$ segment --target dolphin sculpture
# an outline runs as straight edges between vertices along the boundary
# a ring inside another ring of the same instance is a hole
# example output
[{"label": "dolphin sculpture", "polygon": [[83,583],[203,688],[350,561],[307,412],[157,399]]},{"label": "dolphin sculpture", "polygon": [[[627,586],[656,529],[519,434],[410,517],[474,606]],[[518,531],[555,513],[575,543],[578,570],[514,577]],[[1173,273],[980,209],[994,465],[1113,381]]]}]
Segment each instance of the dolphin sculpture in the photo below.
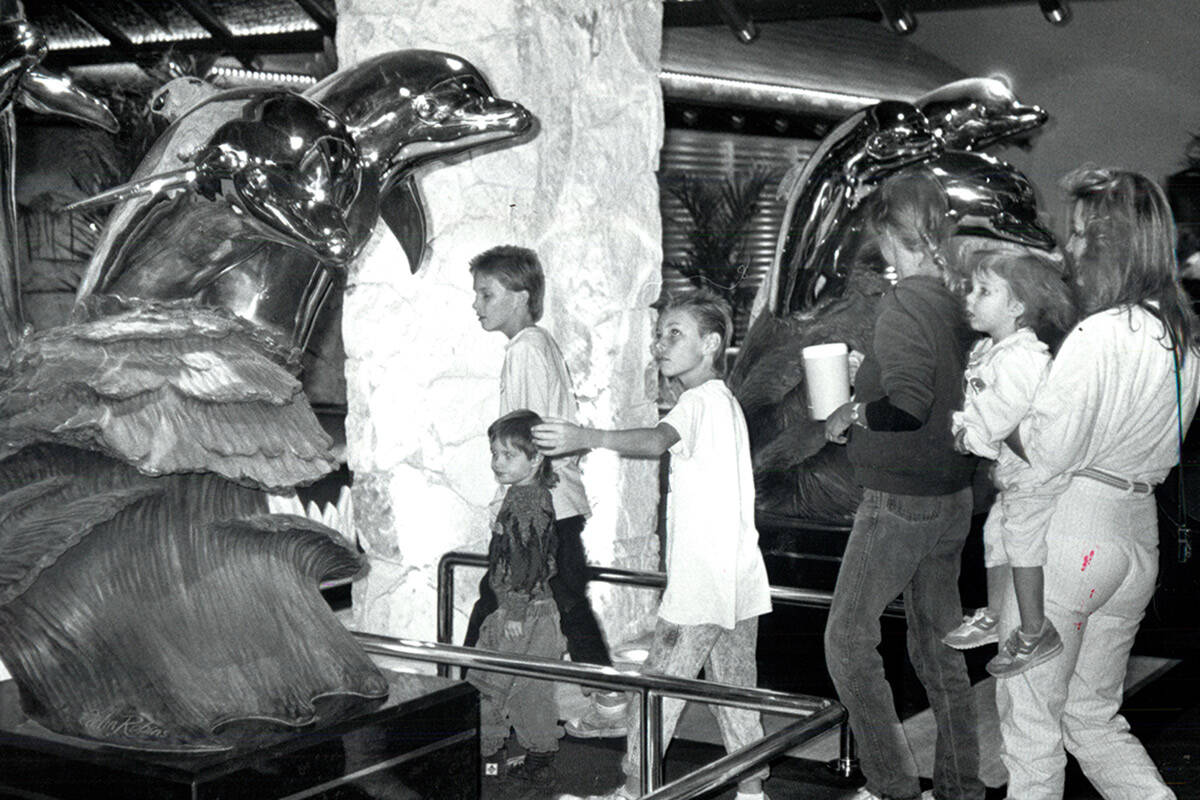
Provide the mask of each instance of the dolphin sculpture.
[{"label": "dolphin sculpture", "polygon": [[267,497],[316,480],[335,467],[329,445],[292,371],[305,337],[338,272],[356,255],[380,217],[380,195],[402,184],[413,168],[477,146],[502,142],[530,129],[533,118],[519,105],[492,97],[481,75],[454,55],[386,55],[324,83],[319,98],[266,89],[232,90],[163,106],[175,119],[128,182],[79,205],[114,205],[78,296],[72,323],[21,337],[9,365],[0,367],[0,656],[15,678],[26,714],[57,733],[135,749],[204,753],[341,718],[387,697],[388,682],[334,616],[317,590],[321,581],[355,576],[363,561],[338,532],[304,518],[269,512]]},{"label": "dolphin sculpture", "polygon": [[71,80],[41,70],[38,65],[47,52],[46,38],[35,28],[19,17],[0,18],[0,187],[4,187],[0,194],[0,247],[0,359],[15,347],[23,329],[19,263],[16,248],[16,209],[13,195],[16,140],[16,130],[12,107],[14,101],[38,113],[69,119],[115,132],[117,128],[116,119],[102,102],[80,89]]},{"label": "dolphin sculpture", "polygon": [[1047,121],[1048,115],[1041,107],[1020,102],[1007,84],[997,78],[966,78],[935,89],[916,99],[913,103],[925,116],[932,131],[947,150],[961,150],[978,151],[1000,142],[1012,142],[1023,134],[1038,128]]},{"label": "dolphin sculpture", "polygon": [[780,280],[774,306],[776,313],[789,313],[812,307],[823,292],[839,293],[847,277],[827,268],[836,258],[840,221],[855,208],[872,183],[908,164],[923,161],[941,152],[942,144],[933,135],[924,116],[911,104],[886,100],[852,114],[825,137],[804,165],[794,183],[785,176],[781,190],[786,186],[798,186],[785,211],[777,252]]},{"label": "dolphin sculpture", "polygon": [[[203,87],[179,86],[157,94],[151,104],[171,114],[177,93],[184,108],[125,185],[71,206],[75,209],[116,203],[78,293],[78,307],[86,307],[92,294],[172,301],[186,295],[207,306],[224,308],[253,323],[290,348],[304,349],[318,314],[344,264],[362,248],[382,215],[399,239],[415,272],[421,263],[425,239],[425,216],[414,173],[424,165],[519,137],[533,129],[533,116],[518,104],[495,97],[482,74],[463,58],[433,50],[405,50],[380,55],[329,76],[299,96],[274,90],[246,89],[206,96]],[[277,138],[256,143],[245,135],[235,147],[225,140],[230,129],[255,109],[281,104],[287,97],[292,118],[272,122],[285,137],[300,135],[299,120],[310,126],[330,113],[337,129],[305,131],[305,151],[291,163],[272,154]],[[290,182],[273,178],[270,170],[295,173],[299,167],[316,171],[307,178]],[[223,202],[212,202],[213,186],[223,181]],[[295,192],[306,190],[326,198],[319,202]],[[321,252],[322,243],[335,246],[340,252]],[[211,248],[213,238],[226,242],[222,248]],[[270,232],[282,229],[283,241]],[[256,183],[269,190],[256,193]]]},{"label": "dolphin sculpture", "polygon": [[821,423],[809,417],[800,351],[804,346],[839,340],[862,352],[871,352],[875,302],[888,285],[880,254],[861,217],[872,190],[891,175],[911,169],[928,169],[946,187],[959,236],[980,236],[1045,250],[1054,248],[1054,238],[1038,221],[1034,192],[1026,178],[1008,164],[976,151],[1029,133],[1047,120],[1040,107],[1022,104],[1001,80],[974,78],[947,84],[898,109],[883,102],[851,115],[822,141],[808,160],[781,183],[781,191],[788,199],[771,272],[759,295],[759,309],[728,379],[746,414],[758,487],[759,511],[812,523],[847,524],[860,498],[843,448],[827,448]]}]

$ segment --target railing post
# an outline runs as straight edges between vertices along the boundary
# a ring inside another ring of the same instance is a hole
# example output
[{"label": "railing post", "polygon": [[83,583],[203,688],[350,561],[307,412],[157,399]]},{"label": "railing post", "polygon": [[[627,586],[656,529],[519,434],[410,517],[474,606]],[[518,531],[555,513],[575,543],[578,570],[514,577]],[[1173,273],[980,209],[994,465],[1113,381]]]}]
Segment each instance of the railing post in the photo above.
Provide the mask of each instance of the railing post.
[{"label": "railing post", "polygon": [[[436,636],[439,643],[452,644],[454,581],[454,564],[448,554],[439,560],[438,569],[437,592],[437,624]],[[437,674],[441,677],[450,677],[451,673],[450,665],[439,662],[437,666]]]},{"label": "railing post", "polygon": [[663,784],[663,774],[662,695],[652,689],[643,689],[640,694],[641,712],[641,762],[639,766],[641,775],[641,783],[644,794],[653,791]]},{"label": "railing post", "polygon": [[828,765],[841,777],[846,778],[854,777],[858,767],[856,753],[855,741],[847,718],[843,720],[839,728],[839,757]]}]

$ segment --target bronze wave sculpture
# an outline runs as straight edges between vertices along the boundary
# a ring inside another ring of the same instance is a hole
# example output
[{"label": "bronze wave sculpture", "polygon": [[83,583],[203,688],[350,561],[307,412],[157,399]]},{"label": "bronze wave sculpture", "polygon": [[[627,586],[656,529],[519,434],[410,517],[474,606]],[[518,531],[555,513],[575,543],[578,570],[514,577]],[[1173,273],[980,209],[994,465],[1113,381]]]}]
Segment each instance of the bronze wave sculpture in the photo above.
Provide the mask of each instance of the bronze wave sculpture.
[{"label": "bronze wave sculpture", "polygon": [[[128,183],[81,204],[115,204],[79,294],[72,324],[21,337],[11,358],[0,366],[0,655],[17,683],[26,714],[56,732],[132,748],[201,753],[344,715],[387,695],[387,682],[334,616],[317,591],[321,580],[355,575],[363,566],[357,552],[337,532],[304,518],[267,512],[267,495],[314,481],[334,467],[329,445],[295,377],[298,356],[321,304],[376,225],[389,196],[412,175],[412,168],[482,145],[511,140],[530,130],[534,119],[520,105],[493,97],[483,76],[462,58],[432,51],[398,51],[337,73],[305,95],[266,89],[235,90],[206,96],[178,116]],[[394,215],[408,236],[423,236],[412,205]]]}]

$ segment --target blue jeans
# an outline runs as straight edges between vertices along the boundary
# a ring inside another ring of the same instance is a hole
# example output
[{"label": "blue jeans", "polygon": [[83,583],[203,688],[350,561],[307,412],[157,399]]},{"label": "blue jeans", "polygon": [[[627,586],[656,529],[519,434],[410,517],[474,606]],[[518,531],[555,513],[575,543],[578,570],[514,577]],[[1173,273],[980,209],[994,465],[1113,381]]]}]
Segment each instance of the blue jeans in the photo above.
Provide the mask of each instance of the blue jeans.
[{"label": "blue jeans", "polygon": [[962,549],[969,531],[972,506],[971,490],[966,488],[948,496],[899,495],[867,489],[858,508],[838,576],[825,634],[826,662],[841,702],[846,706],[868,789],[884,799],[901,800],[920,796],[917,766],[896,711],[878,648],[881,638],[880,618],[889,603],[903,593],[907,623],[907,645],[912,664],[927,693],[936,722],[937,736],[933,781],[935,797],[945,800],[982,800],[985,789],[978,776],[979,752],[976,716],[963,655],[942,643],[942,637],[961,622],[961,603],[957,587]]}]

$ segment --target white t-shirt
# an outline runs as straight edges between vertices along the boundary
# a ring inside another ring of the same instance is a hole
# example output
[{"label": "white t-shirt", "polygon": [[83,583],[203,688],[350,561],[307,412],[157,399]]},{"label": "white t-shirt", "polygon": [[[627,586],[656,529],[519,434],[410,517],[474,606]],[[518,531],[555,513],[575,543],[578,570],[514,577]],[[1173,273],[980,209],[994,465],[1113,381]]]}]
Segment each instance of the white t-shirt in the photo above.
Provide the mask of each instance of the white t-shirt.
[{"label": "white t-shirt", "polygon": [[713,624],[732,630],[738,621],[771,612],[770,589],[754,522],[755,495],[747,429],[740,406],[723,381],[715,378],[684,392],[673,409],[663,419],[681,438],[671,449],[670,486],[667,515],[667,584],[658,613],[660,618],[679,625]]},{"label": "white t-shirt", "polygon": [[[521,409],[528,409],[546,418],[554,417],[576,422],[578,408],[566,364],[554,339],[544,328],[531,326],[520,330],[507,344],[500,380],[500,416]],[[555,457],[551,462],[559,481],[551,490],[557,520],[591,513],[581,476],[578,455]]]}]

